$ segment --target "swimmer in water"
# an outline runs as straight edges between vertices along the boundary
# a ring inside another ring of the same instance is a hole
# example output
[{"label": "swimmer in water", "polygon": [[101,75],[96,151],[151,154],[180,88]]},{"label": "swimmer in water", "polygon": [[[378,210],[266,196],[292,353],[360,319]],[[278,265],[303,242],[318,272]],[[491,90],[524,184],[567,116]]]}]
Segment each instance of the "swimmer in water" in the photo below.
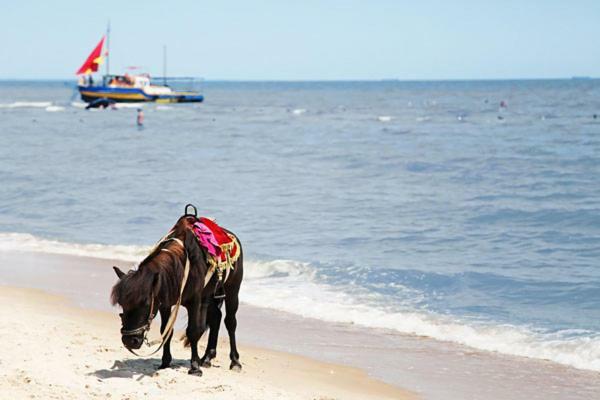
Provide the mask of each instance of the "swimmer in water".
[{"label": "swimmer in water", "polygon": [[143,110],[140,108],[138,108],[137,111],[137,118],[136,122],[138,127],[142,127],[143,126],[144,118]]}]

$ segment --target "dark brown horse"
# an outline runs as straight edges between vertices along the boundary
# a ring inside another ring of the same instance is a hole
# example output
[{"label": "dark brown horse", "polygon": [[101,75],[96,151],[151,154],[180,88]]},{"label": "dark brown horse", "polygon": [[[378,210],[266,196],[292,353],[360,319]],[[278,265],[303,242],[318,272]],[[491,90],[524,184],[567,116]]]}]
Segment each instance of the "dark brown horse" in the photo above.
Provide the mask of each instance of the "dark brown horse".
[{"label": "dark brown horse", "polygon": [[[199,244],[191,228],[196,219],[187,215],[179,219],[168,236],[143,260],[137,269],[126,274],[117,267],[114,268],[119,280],[112,289],[111,298],[113,305],[119,304],[122,308],[122,341],[126,348],[133,350],[140,348],[150,324],[158,309],[161,316],[161,333],[165,330],[172,308],[178,302],[187,257],[190,266],[189,273],[181,298],[181,303],[188,311],[187,339],[191,347],[191,363],[190,374],[203,375],[199,366],[210,367],[212,359],[216,357],[216,349],[221,318],[221,306],[224,300],[226,312],[225,323],[230,338],[230,369],[241,370],[235,335],[237,323],[236,316],[239,302],[238,296],[243,274],[243,254],[240,243],[240,255],[223,286],[225,298],[215,298],[215,294],[218,277],[215,273],[205,287],[205,280],[209,267],[207,260],[207,251]],[[161,368],[168,368],[172,360],[170,349],[171,333],[164,342]],[[208,327],[210,331],[205,355],[200,359],[196,344]]]}]

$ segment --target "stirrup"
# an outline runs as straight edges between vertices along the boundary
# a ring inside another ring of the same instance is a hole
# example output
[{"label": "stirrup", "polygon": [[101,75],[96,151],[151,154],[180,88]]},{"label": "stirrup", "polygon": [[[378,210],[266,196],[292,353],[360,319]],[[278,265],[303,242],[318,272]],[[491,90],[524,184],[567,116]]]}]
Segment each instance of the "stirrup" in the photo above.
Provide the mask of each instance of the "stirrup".
[{"label": "stirrup", "polygon": [[223,286],[222,282],[217,282],[217,287],[216,285],[213,297],[215,299],[222,299],[226,297]]},{"label": "stirrup", "polygon": [[222,299],[226,297],[224,290],[221,287],[221,290],[219,291],[216,290],[213,297],[215,299]]}]

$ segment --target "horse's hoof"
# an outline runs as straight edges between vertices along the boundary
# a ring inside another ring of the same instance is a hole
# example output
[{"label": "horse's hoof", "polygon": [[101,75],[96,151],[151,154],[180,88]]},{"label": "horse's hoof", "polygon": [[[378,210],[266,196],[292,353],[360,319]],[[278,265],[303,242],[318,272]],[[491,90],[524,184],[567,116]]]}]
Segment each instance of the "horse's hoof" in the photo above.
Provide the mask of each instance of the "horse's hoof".
[{"label": "horse's hoof", "polygon": [[198,376],[198,377],[202,376],[202,372],[201,369],[193,369],[193,368],[189,370],[188,373],[190,375]]},{"label": "horse's hoof", "polygon": [[237,372],[240,372],[242,368],[242,365],[238,362],[240,361],[232,361],[230,365],[230,370]]},{"label": "horse's hoof", "polygon": [[158,368],[159,370],[164,369],[166,369],[170,367],[170,363],[162,363]]},{"label": "horse's hoof", "polygon": [[210,368],[212,366],[211,361],[211,360],[207,358],[208,359],[201,359],[201,366],[206,368]]}]

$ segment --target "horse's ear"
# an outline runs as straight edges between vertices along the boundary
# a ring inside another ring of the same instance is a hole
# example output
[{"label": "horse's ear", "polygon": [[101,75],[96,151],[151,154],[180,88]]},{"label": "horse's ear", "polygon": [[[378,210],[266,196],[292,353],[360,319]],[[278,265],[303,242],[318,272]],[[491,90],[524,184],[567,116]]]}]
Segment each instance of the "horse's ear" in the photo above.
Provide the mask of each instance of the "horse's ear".
[{"label": "horse's ear", "polygon": [[119,279],[126,275],[123,271],[120,270],[117,266],[113,266],[113,268],[115,272]]}]

